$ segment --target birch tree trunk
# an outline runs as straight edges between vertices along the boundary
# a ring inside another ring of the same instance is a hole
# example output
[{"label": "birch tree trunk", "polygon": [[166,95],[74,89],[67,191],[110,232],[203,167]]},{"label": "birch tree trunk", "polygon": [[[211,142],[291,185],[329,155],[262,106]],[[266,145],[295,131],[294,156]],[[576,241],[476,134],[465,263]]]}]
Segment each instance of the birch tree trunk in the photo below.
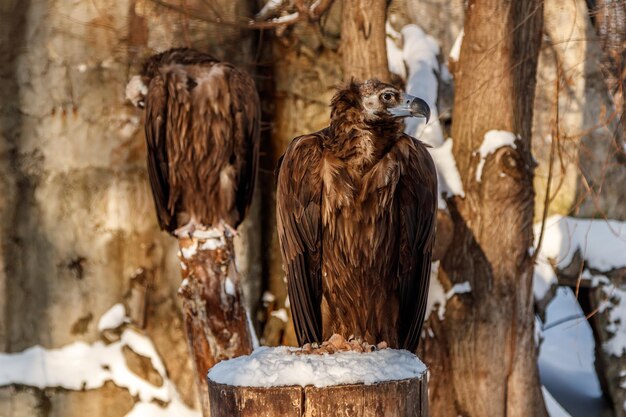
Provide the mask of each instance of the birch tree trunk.
[{"label": "birch tree trunk", "polygon": [[[447,304],[445,321],[431,320],[433,338],[425,339],[425,360],[432,372],[430,403],[433,416],[546,416],[539,382],[533,333],[532,282],[532,260],[527,249],[532,245],[533,197],[533,163],[530,152],[530,141],[536,68],[542,28],[542,3],[538,1],[519,2],[494,1],[469,1],[465,24],[465,35],[455,77],[456,88],[452,130],[454,141],[453,152],[463,179],[465,199],[454,197],[448,204],[454,224],[454,237],[441,264],[440,279],[446,289],[469,280],[471,293],[454,296]],[[482,173],[477,172],[481,158],[478,151],[488,130],[506,130],[518,136],[515,146],[498,147],[485,158]]]}]

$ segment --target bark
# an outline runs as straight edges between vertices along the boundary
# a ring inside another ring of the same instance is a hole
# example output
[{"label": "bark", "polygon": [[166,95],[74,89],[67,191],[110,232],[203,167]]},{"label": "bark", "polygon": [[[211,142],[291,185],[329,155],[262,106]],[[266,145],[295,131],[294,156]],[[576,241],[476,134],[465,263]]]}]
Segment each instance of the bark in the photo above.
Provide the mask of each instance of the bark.
[{"label": "bark", "polygon": [[204,416],[211,416],[206,375],[209,369],[219,361],[251,353],[253,347],[247,319],[247,314],[243,305],[239,278],[235,264],[233,240],[230,232],[222,227],[217,227],[209,230],[216,233],[216,238],[203,239],[193,238],[179,240],[181,251],[181,261],[183,280],[179,292],[182,302],[185,327],[189,349],[195,365],[196,382],[200,396]]},{"label": "bark", "polygon": [[209,380],[209,390],[211,399],[219,399],[212,402],[211,417],[236,417],[240,416],[289,417],[335,416],[340,417],[359,416],[412,417],[428,417],[427,378],[425,374],[420,377],[405,380],[384,382],[370,385],[357,384],[353,385],[341,385],[318,388],[311,386],[304,387],[294,386],[259,388],[234,386],[219,384]]},{"label": "bark", "polygon": [[[442,262],[440,277],[445,289],[467,280],[471,285],[471,293],[454,297],[447,303],[445,321],[431,323],[434,339],[426,339],[425,359],[432,372],[431,408],[436,416],[546,416],[539,382],[533,336],[532,281],[532,261],[527,250],[532,244],[533,192],[532,184],[533,164],[530,152],[531,127],[536,68],[542,29],[542,2],[512,2],[493,0],[484,2],[471,1],[467,10],[464,40],[456,73],[456,89],[452,131],[455,145],[453,151],[463,182],[466,196],[448,201],[455,231],[454,237]],[[493,129],[510,131],[518,135],[515,148],[503,146],[487,157],[480,182],[475,179],[479,157],[477,153],[486,132]]]},{"label": "bark", "polygon": [[362,81],[373,78],[386,82],[390,82],[390,75],[388,67],[386,47],[386,35],[385,31],[387,0],[348,0],[343,2],[341,34],[341,49],[344,80],[348,80],[353,77]]}]

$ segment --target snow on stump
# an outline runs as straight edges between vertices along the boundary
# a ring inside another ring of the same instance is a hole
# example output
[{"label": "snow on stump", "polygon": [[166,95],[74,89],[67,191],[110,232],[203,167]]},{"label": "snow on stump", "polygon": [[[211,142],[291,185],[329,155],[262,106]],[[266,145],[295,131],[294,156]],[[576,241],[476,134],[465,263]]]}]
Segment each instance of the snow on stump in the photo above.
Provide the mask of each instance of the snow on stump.
[{"label": "snow on stump", "polygon": [[366,353],[348,351],[329,354],[301,354],[297,348],[281,347],[259,347],[252,354],[221,362],[208,372],[208,387],[212,417],[234,417],[238,416],[273,417],[375,416],[388,417],[427,417],[427,386],[426,367],[416,356],[407,351],[391,349],[384,349]]}]

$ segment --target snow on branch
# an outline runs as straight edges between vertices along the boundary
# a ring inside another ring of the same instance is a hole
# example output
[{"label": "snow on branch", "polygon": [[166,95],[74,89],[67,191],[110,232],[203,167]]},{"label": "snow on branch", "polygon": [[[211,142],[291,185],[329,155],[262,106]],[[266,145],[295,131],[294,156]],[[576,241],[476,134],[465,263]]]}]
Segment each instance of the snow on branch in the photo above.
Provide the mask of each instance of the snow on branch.
[{"label": "snow on branch", "polygon": [[250,26],[259,27],[271,27],[282,28],[304,21],[314,22],[320,19],[323,14],[329,9],[334,0],[317,0],[308,5],[302,0],[296,0],[292,1],[284,0],[269,0],[255,16],[255,22],[250,22]]},{"label": "snow on branch", "polygon": [[[556,215],[547,218],[546,222],[543,242],[538,251],[534,275],[534,290],[536,299],[541,299],[550,286],[557,284],[557,269],[563,269],[573,262],[575,254],[579,253],[585,261],[585,268],[600,271],[609,271],[620,268],[626,267],[626,222],[598,219],[581,219]],[[538,238],[541,228],[541,224],[535,224],[534,229],[535,238]]]},{"label": "snow on branch", "polygon": [[517,138],[516,135],[510,132],[501,130],[490,130],[485,135],[482,143],[479,149],[480,159],[476,172],[476,181],[481,182],[482,173],[484,165],[488,156],[496,152],[499,148],[508,146],[514,149],[516,148],[515,142]]}]

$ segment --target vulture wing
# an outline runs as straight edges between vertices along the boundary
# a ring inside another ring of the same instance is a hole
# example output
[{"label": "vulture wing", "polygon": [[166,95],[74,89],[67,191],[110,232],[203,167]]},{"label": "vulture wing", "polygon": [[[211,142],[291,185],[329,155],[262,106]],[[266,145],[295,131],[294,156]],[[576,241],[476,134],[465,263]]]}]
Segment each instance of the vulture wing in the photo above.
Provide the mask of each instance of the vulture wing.
[{"label": "vulture wing", "polygon": [[415,353],[420,337],[426,308],[430,276],[432,251],[435,234],[435,225],[437,205],[437,180],[435,167],[431,157],[424,145],[410,137],[412,142],[409,157],[405,162],[399,184],[398,193],[400,212],[400,244],[399,267],[400,293],[400,340],[403,348]]},{"label": "vulture wing", "polygon": [[261,111],[260,102],[254,81],[247,75],[233,68],[229,81],[230,90],[232,94],[233,128],[235,154],[240,157],[234,161],[239,175],[237,186],[236,206],[239,213],[239,221],[243,221],[251,202],[255,184],[260,141],[260,131]]},{"label": "vulture wing", "polygon": [[145,132],[147,143],[148,173],[158,219],[161,229],[172,232],[177,227],[175,218],[168,208],[170,189],[168,177],[168,160],[166,140],[167,96],[165,81],[161,75],[157,75],[150,83],[146,100],[146,109]]},{"label": "vulture wing", "polygon": [[319,172],[322,153],[322,140],[317,134],[297,137],[290,145],[279,164],[277,184],[277,226],[284,267],[287,277],[289,297],[296,335],[300,344],[322,341],[321,301],[322,293],[321,266],[321,204],[322,182]]}]

